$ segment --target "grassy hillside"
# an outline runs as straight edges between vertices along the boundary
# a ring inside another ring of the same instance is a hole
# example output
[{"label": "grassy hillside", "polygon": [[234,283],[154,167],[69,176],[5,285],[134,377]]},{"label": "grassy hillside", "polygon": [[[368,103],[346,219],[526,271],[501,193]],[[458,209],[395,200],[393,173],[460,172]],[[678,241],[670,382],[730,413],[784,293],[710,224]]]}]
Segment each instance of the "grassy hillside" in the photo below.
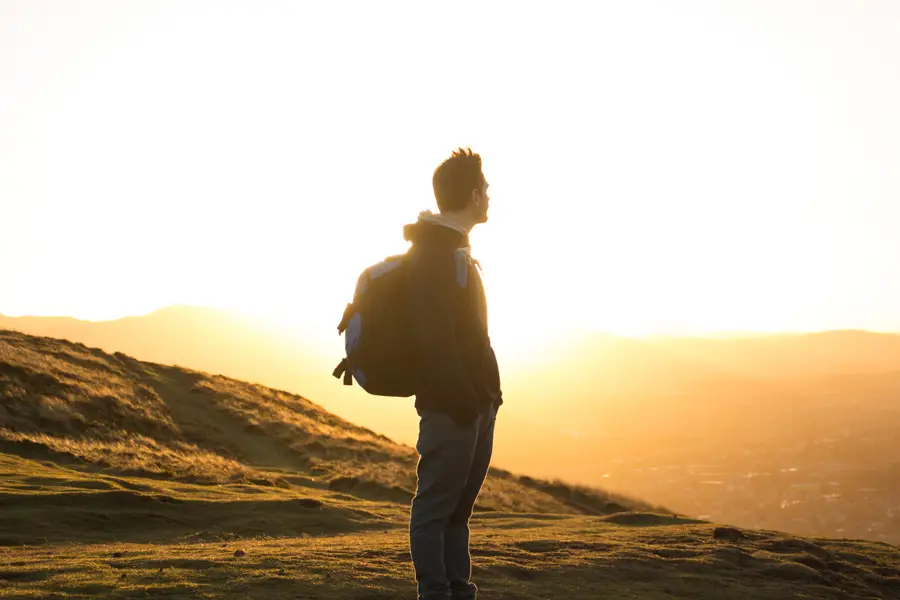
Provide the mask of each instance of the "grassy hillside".
[{"label": "grassy hillside", "polygon": [[[0,598],[319,598],[384,600],[415,595],[406,536],[408,502],[414,486],[414,450],[331,415],[302,397],[222,377],[144,362],[63,341],[0,330]],[[474,574],[485,596],[499,600],[595,597],[647,599],[692,598],[740,599],[847,598],[890,599],[900,596],[900,549],[882,543],[794,538],[773,532],[741,531],[678,517],[643,503],[594,490],[528,478],[493,469],[473,520]]]},{"label": "grassy hillside", "polygon": [[331,374],[343,354],[343,340],[336,331],[338,314],[315,327],[291,326],[264,318],[208,307],[170,306],[145,315],[95,322],[62,317],[0,317],[0,328],[35,335],[69,340],[110,353],[119,352],[143,361],[183,367],[201,372],[222,374],[236,379],[286,391],[313,399],[328,412],[387,435],[393,439],[410,444],[416,431],[415,413],[409,410],[408,403],[369,398],[356,386],[343,386]]},{"label": "grassy hillside", "polygon": [[[143,505],[148,495],[167,508],[177,505],[178,520],[161,526],[193,533],[209,514],[209,503],[225,499],[235,503],[235,513],[246,515],[245,499],[254,498],[264,513],[254,518],[253,533],[281,534],[284,521],[271,511],[282,504],[290,512],[297,502],[326,503],[335,509],[334,521],[353,520],[338,507],[360,498],[396,507],[409,505],[415,486],[415,450],[334,416],[300,396],[222,377],[135,360],[119,353],[112,355],[74,343],[0,330],[0,450],[6,454],[0,463],[5,523],[32,522],[32,526],[0,529],[10,543],[63,540],[69,535],[55,524],[75,502],[78,515]],[[593,490],[517,476],[494,469],[479,501],[479,510],[577,514],[608,514],[648,506]],[[97,528],[76,517],[70,526],[87,526],[76,538],[106,539],[113,529],[136,535],[134,525]],[[379,520],[377,510],[370,515],[353,517],[356,521]],[[153,523],[147,533],[159,534],[159,525]],[[230,533],[241,534],[240,523],[235,523]],[[35,504],[35,495],[48,495]]]}]

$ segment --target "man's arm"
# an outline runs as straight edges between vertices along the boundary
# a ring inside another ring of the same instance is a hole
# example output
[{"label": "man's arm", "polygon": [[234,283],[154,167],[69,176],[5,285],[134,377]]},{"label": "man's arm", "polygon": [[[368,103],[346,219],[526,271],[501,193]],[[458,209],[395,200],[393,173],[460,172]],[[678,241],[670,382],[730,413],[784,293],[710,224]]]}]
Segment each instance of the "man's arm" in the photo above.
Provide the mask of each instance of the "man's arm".
[{"label": "man's arm", "polygon": [[489,385],[493,398],[493,404],[496,411],[503,404],[502,391],[498,363],[495,352],[491,346],[490,351],[489,376]]},{"label": "man's arm", "polygon": [[437,252],[416,257],[410,265],[411,307],[410,311],[414,350],[420,370],[420,393],[431,398],[459,422],[473,422],[477,417],[477,397],[471,380],[464,366],[456,334],[461,294],[456,279],[456,257],[450,252]]}]

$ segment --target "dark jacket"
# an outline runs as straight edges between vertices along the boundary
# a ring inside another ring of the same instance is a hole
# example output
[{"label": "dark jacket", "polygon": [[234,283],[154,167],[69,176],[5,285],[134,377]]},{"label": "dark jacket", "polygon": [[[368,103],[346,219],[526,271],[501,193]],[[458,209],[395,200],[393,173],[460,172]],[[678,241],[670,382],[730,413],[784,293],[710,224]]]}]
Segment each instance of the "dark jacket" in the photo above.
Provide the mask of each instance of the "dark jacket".
[{"label": "dark jacket", "polygon": [[474,263],[461,248],[468,246],[468,237],[455,229],[438,224],[422,221],[404,226],[404,236],[413,244],[408,252],[410,313],[419,382],[416,394],[416,409],[448,413],[460,422],[470,422],[492,405],[497,408],[503,403],[497,361],[488,335],[486,298],[479,272]]}]

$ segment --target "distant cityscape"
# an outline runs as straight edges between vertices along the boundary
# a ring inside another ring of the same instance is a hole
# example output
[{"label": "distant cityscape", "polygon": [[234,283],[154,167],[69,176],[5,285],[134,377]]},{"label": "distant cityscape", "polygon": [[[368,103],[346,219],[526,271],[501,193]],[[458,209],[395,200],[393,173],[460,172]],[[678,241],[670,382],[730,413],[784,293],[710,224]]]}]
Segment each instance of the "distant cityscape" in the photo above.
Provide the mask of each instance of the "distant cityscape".
[{"label": "distant cityscape", "polygon": [[[900,544],[900,443],[896,430],[900,422],[900,401],[879,396],[857,398],[858,410],[847,412],[842,425],[828,418],[835,426],[829,433],[810,438],[798,434],[792,442],[779,437],[764,443],[749,444],[740,451],[715,452],[710,450],[695,451],[675,462],[668,448],[661,448],[659,452],[610,460],[603,472],[596,474],[597,485],[652,500],[684,515],[743,527],[782,530],[804,535],[841,538],[859,538]],[[799,423],[797,429],[801,431],[810,423]]]}]

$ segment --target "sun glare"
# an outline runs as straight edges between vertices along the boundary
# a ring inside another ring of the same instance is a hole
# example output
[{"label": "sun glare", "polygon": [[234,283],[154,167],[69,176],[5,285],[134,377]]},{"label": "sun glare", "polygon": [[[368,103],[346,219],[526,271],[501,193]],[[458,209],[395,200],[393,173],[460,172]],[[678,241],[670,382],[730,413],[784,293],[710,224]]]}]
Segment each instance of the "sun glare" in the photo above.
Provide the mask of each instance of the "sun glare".
[{"label": "sun glare", "polygon": [[[57,314],[96,319],[142,314],[173,303],[229,307],[326,330],[340,313],[359,270],[405,248],[400,228],[434,203],[429,176],[454,147],[469,146],[482,154],[492,193],[491,220],[473,233],[473,252],[485,267],[493,335],[510,348],[564,330],[596,329],[629,335],[730,330],[815,330],[856,326],[884,330],[898,327],[900,250],[891,225],[899,220],[897,171],[900,88],[888,57],[900,55],[895,37],[855,5],[838,19],[815,19],[797,4],[743,5],[729,13],[696,15],[659,1],[652,12],[621,5],[519,11],[513,28],[499,6],[483,6],[476,22],[422,6],[405,7],[430,27],[408,28],[373,7],[342,15],[329,5],[280,5],[136,9],[108,3],[71,11],[21,4],[2,33],[18,51],[0,57],[0,74],[9,93],[0,95],[0,155],[11,176],[0,178],[4,218],[15,224],[0,240],[8,281],[0,311],[9,314]],[[458,45],[460,26],[483,42]],[[448,81],[464,81],[469,92],[448,93]],[[857,44],[856,31],[866,31],[867,44]]]}]

